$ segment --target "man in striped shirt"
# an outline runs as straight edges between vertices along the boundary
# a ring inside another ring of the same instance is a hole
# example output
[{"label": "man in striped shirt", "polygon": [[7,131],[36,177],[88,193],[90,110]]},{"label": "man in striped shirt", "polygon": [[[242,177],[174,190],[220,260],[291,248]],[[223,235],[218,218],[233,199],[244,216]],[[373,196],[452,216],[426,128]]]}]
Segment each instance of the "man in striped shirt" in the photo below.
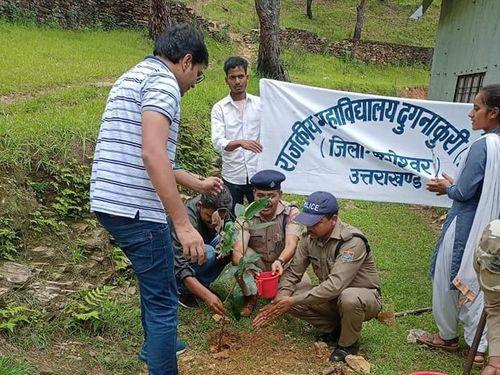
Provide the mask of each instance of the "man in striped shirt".
[{"label": "man in striped shirt", "polygon": [[141,318],[146,338],[148,371],[150,375],[177,374],[176,348],[177,328],[177,290],[174,272],[174,261],[170,230],[167,223],[165,209],[169,215],[183,249],[185,257],[193,262],[203,263],[205,256],[203,239],[190,222],[177,189],[176,182],[204,194],[218,194],[222,189],[222,180],[215,178],[199,179],[174,166],[180,118],[180,97],[204,78],[203,71],[208,63],[208,52],[202,36],[198,31],[187,25],[175,25],[159,36],[155,44],[154,56],[148,57],[120,77],[112,88],[107,101],[96,146],[92,171],[90,195],[91,207],[101,224],[107,229],[130,260],[138,278],[141,302]]}]

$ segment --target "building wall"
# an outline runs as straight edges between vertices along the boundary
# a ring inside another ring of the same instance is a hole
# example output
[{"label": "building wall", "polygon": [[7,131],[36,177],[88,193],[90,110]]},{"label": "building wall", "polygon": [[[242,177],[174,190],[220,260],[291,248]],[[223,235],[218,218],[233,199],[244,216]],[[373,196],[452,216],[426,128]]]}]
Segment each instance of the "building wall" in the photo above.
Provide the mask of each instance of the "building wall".
[{"label": "building wall", "polygon": [[486,72],[483,85],[500,82],[500,0],[442,0],[442,5],[433,59],[429,93],[429,99],[447,101],[453,101],[458,76],[482,72]]}]

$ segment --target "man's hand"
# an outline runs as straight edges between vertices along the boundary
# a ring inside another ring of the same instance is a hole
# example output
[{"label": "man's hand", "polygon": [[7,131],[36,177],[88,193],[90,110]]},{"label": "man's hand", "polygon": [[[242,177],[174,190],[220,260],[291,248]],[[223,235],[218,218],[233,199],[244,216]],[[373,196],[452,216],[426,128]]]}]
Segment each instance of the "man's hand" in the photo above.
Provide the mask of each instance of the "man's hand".
[{"label": "man's hand", "polygon": [[282,263],[278,260],[277,260],[273,262],[271,266],[271,271],[274,273],[278,273],[280,277],[283,273],[283,267]]},{"label": "man's hand", "polygon": [[223,303],[214,293],[211,292],[210,291],[204,299],[204,301],[207,305],[211,311],[222,316],[226,316],[226,309]]},{"label": "man's hand", "polygon": [[262,145],[259,142],[251,140],[240,140],[239,143],[240,147],[241,147],[244,149],[251,151],[255,153],[261,153],[263,149]]},{"label": "man's hand", "polygon": [[269,323],[289,310],[295,305],[293,298],[289,296],[285,296],[279,300],[274,300],[270,303],[261,309],[259,313],[255,318],[252,323],[254,328],[259,328]]},{"label": "man's hand", "polygon": [[180,243],[181,243],[183,250],[183,254],[186,259],[190,260],[191,263],[197,263],[201,266],[205,261],[205,255],[204,242],[201,236],[193,227],[190,222],[188,224],[180,228],[175,228]]},{"label": "man's hand", "polygon": [[447,194],[448,190],[448,187],[454,183],[454,181],[450,176],[445,173],[441,175],[445,178],[441,179],[434,179],[430,180],[427,184],[427,190],[431,192],[437,193],[438,196],[442,195]]},{"label": "man's hand", "polygon": [[223,188],[223,183],[221,179],[216,177],[208,177],[201,181],[201,193],[209,195],[217,195],[221,193]]}]

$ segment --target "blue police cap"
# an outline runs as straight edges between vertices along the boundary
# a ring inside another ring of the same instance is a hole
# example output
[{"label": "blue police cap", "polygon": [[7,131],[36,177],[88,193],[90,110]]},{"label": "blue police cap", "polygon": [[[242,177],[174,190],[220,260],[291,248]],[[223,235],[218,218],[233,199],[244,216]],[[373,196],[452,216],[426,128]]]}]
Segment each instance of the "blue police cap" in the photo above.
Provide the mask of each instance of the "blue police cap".
[{"label": "blue police cap", "polygon": [[263,170],[258,172],[250,179],[250,183],[252,184],[255,189],[264,190],[281,190],[281,184],[286,178],[284,174],[278,171],[272,170]]},{"label": "blue police cap", "polygon": [[318,191],[310,195],[305,202],[303,210],[295,219],[295,221],[306,226],[313,226],[319,222],[322,218],[324,216],[338,213],[339,208],[337,200],[330,192]]}]

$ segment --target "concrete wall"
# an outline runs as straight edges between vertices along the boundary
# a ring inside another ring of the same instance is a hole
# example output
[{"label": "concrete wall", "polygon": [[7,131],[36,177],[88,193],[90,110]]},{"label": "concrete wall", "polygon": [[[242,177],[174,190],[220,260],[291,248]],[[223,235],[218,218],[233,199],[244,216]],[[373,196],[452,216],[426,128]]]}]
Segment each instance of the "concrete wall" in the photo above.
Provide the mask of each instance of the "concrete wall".
[{"label": "concrete wall", "polygon": [[443,0],[433,59],[429,93],[429,99],[447,101],[453,101],[458,76],[482,72],[486,72],[483,85],[500,82],[500,0]]}]

